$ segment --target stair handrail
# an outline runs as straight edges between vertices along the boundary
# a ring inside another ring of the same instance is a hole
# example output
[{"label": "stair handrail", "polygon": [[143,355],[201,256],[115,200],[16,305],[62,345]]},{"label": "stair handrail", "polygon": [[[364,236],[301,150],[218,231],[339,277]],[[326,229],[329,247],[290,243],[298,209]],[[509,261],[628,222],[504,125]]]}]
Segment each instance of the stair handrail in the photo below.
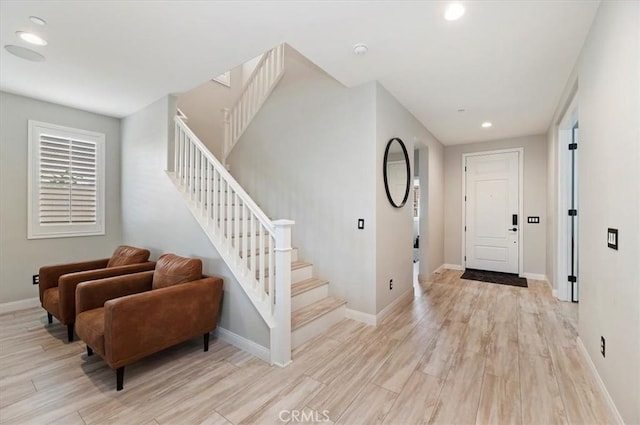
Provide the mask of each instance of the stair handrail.
[{"label": "stair handrail", "polygon": [[225,160],[252,120],[284,74],[284,44],[280,44],[269,51],[265,52],[253,71],[236,103],[230,108],[224,110],[224,123],[225,127],[224,138],[224,156]]},{"label": "stair handrail", "polygon": [[185,198],[192,213],[218,251],[221,257],[270,329],[271,346],[270,351],[272,364],[287,366],[291,361],[291,228],[294,222],[290,220],[271,221],[227,170],[191,130],[181,116],[175,116],[174,156],[173,169],[169,174]]},{"label": "stair handrail", "polygon": [[[200,140],[186,124],[181,116],[175,116],[174,120],[179,127],[187,134],[193,143],[198,147],[209,162],[213,165],[216,170],[240,197],[245,204],[258,219],[269,231],[272,236],[275,236],[273,223],[255,202],[246,192],[222,164]],[[177,152],[178,144],[175,144],[176,149],[174,170],[177,170],[179,156]]]}]

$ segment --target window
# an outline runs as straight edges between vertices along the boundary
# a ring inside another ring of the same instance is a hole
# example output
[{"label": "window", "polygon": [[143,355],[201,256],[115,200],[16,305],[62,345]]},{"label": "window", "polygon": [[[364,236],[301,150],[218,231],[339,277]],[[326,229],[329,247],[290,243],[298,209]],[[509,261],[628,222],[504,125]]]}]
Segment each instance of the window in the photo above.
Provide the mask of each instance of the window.
[{"label": "window", "polygon": [[28,239],[100,235],[105,234],[104,204],[104,152],[105,134],[96,133],[29,120],[29,170]]}]

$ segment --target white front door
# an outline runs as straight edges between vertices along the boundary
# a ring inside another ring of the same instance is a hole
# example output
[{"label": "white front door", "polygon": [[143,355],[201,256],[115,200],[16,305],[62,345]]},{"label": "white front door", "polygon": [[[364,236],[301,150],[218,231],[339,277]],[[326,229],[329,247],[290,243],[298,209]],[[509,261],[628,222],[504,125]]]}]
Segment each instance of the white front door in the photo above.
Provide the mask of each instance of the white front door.
[{"label": "white front door", "polygon": [[519,230],[522,219],[519,215],[519,152],[507,152],[466,157],[465,171],[466,185],[465,202],[466,232],[465,236],[466,268],[511,273],[519,273]]}]

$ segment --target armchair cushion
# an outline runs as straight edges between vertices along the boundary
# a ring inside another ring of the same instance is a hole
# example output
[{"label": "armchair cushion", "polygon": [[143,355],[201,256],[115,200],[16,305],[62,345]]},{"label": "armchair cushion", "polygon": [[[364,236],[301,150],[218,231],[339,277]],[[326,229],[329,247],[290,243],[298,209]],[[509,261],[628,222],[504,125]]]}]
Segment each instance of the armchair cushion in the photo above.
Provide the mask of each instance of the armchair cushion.
[{"label": "armchair cushion", "polygon": [[153,276],[152,289],[158,289],[182,283],[194,281],[202,278],[202,261],[199,259],[181,257],[174,254],[165,254],[158,259]]},{"label": "armchair cushion", "polygon": [[87,345],[104,357],[105,353],[105,348],[104,331],[105,327],[104,322],[104,307],[98,308],[82,312],[78,315],[76,325],[76,330],[78,334]]},{"label": "armchair cushion", "polygon": [[43,295],[42,302],[42,306],[50,313],[54,316],[58,318],[60,317],[59,300],[59,287],[54,287],[45,290]]},{"label": "armchair cushion", "polygon": [[107,265],[107,268],[133,264],[143,263],[149,260],[150,252],[151,251],[130,246],[123,245],[116,248]]}]

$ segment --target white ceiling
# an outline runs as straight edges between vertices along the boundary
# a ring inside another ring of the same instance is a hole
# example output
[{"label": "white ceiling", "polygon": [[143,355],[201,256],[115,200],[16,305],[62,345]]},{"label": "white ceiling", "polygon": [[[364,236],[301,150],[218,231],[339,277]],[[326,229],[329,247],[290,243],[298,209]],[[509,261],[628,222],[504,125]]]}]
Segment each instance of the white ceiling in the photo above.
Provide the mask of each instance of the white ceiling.
[{"label": "white ceiling", "polygon": [[[32,48],[47,57],[45,62],[28,62],[0,49],[0,89],[117,117],[127,116],[166,94],[183,92],[285,41],[349,87],[378,79],[445,145],[541,133],[547,130],[562,90],[573,67],[599,4],[595,1],[462,1],[467,10],[461,21],[449,22],[441,18],[447,2],[419,1],[222,1],[0,1],[0,43],[30,47],[14,34],[20,29],[40,33],[50,44]],[[358,42],[367,43],[370,51],[366,56],[354,56],[351,49]],[[28,20],[32,14],[49,22],[41,28]],[[490,130],[479,128],[485,119],[494,122]]]}]

